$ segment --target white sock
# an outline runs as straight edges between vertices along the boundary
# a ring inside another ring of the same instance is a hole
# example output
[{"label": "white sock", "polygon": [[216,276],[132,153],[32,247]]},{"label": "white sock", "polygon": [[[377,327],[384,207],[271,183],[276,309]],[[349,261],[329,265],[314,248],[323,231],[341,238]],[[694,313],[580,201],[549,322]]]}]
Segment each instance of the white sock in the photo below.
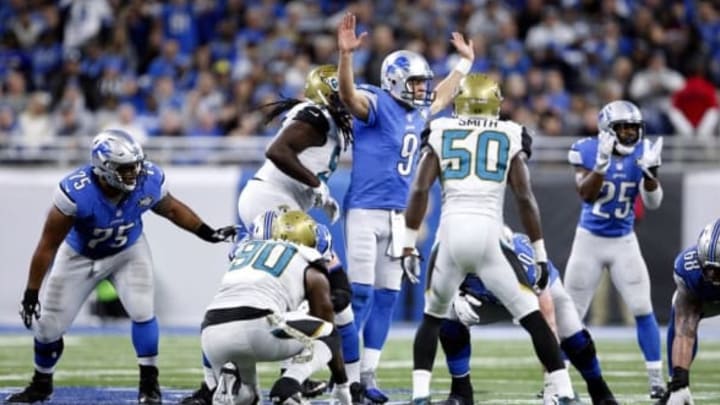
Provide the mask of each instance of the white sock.
[{"label": "white sock", "polygon": [[430,396],[430,383],[432,375],[431,371],[423,370],[413,370],[412,375],[412,386],[413,388],[412,399],[424,398]]},{"label": "white sock", "polygon": [[573,398],[574,394],[568,371],[564,368],[562,369],[556,370],[548,375],[548,380],[554,386],[559,397],[564,397]]},{"label": "white sock", "polygon": [[349,383],[351,383],[360,381],[360,361],[356,361],[351,363],[345,363],[345,368]]},{"label": "white sock", "polygon": [[213,390],[217,385],[217,381],[214,373],[212,369],[207,367],[203,366],[204,381],[210,390]]},{"label": "white sock", "polygon": [[381,351],[376,349],[365,348],[362,356],[360,368],[361,372],[374,371],[378,368],[379,360],[381,355]]},{"label": "white sock", "polygon": [[157,356],[149,356],[147,357],[138,357],[138,364],[144,366],[156,366],[157,362]]},{"label": "white sock", "polygon": [[648,371],[655,370],[661,370],[662,368],[662,361],[660,360],[658,361],[647,361],[645,362],[646,368]]}]

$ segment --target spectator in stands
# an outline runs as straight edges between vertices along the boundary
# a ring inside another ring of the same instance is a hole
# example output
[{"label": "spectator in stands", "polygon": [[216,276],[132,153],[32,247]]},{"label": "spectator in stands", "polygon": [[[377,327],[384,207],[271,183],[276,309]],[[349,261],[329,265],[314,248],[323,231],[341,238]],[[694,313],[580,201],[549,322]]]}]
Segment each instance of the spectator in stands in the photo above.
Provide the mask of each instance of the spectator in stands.
[{"label": "spectator in stands", "polygon": [[69,102],[62,102],[59,106],[53,118],[53,127],[57,136],[68,137],[89,137],[94,133],[88,116],[82,113]]},{"label": "spectator in stands", "polygon": [[51,142],[54,136],[54,131],[52,127],[48,108],[50,104],[50,94],[43,92],[34,92],[30,97],[26,109],[20,114],[18,131],[25,140],[27,145],[31,147],[37,147]]},{"label": "spectator in stands", "polygon": [[706,139],[717,136],[718,122],[720,118],[720,110],[718,104],[717,90],[711,82],[706,78],[706,71],[703,59],[697,58],[690,62],[687,79],[684,87],[675,92],[672,96],[672,103],[669,109],[669,116],[676,133],[682,136],[689,137],[695,136]]},{"label": "spectator in stands", "polygon": [[125,102],[118,105],[116,117],[106,124],[102,130],[109,129],[119,129],[128,133],[138,142],[143,145],[147,139],[148,135],[145,129],[136,119],[136,111],[134,106],[131,103]]},{"label": "spectator in stands", "polygon": [[662,51],[658,49],[652,52],[645,68],[636,73],[632,78],[629,89],[630,98],[637,102],[641,110],[647,127],[646,131],[650,134],[668,134],[672,129],[667,118],[667,112],[670,105],[670,97],[672,93],[683,87],[685,80],[681,74],[667,66],[665,57]]},{"label": "spectator in stands", "polygon": [[18,135],[17,130],[18,128],[17,121],[14,110],[10,105],[6,104],[0,104],[0,140],[6,139],[12,136]]}]

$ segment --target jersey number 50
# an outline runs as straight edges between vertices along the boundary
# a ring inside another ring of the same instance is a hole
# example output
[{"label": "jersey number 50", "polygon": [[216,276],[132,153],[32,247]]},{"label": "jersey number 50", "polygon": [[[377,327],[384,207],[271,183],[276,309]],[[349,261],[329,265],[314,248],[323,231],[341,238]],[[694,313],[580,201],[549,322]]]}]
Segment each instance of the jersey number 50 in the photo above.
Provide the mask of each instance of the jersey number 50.
[{"label": "jersey number 50", "polygon": [[[496,131],[482,131],[477,136],[474,151],[469,150],[465,147],[455,147],[455,141],[463,141],[474,131],[470,130],[445,130],[442,137],[442,160],[448,162],[442,172],[443,179],[447,180],[454,179],[459,180],[468,177],[472,171],[470,165],[474,165],[474,172],[476,176],[483,180],[498,182],[503,182],[508,166],[510,141],[506,134]],[[474,153],[474,163],[472,158]]]}]

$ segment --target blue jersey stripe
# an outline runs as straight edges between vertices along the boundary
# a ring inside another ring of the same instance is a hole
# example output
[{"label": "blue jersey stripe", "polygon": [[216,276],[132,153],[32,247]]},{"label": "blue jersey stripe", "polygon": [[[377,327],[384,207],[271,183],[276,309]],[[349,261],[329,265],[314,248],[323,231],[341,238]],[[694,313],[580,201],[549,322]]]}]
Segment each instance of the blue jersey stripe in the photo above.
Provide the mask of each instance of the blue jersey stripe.
[{"label": "blue jersey stripe", "polygon": [[718,237],[720,237],[720,221],[716,221],[713,229],[712,236],[710,240],[710,243],[708,255],[708,260],[714,263],[717,263],[716,256],[716,246],[718,241]]}]

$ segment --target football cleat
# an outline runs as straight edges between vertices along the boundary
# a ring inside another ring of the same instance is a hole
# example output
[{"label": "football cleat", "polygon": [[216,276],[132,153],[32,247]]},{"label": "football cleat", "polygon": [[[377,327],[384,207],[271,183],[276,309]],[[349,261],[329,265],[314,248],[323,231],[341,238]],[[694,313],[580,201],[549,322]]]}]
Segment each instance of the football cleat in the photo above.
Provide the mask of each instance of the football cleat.
[{"label": "football cleat", "polygon": [[572,398],[570,397],[560,397],[555,399],[557,405],[583,405],[583,404],[577,396]]},{"label": "football cleat", "polygon": [[327,390],[328,386],[326,381],[317,380],[313,380],[308,377],[301,385],[301,393],[304,398],[314,398],[322,394]]},{"label": "football cleat", "polygon": [[212,398],[215,390],[210,390],[206,383],[203,382],[200,388],[195,391],[189,396],[182,399],[179,403],[181,405],[212,405]]},{"label": "football cleat", "polygon": [[43,373],[36,371],[30,383],[23,391],[9,395],[5,400],[6,403],[33,403],[39,401],[46,401],[50,398],[53,391],[52,374]]},{"label": "football cleat", "polygon": [[418,398],[412,399],[411,404],[414,405],[431,405],[432,402],[431,401],[430,397],[420,397],[422,398]]},{"label": "football cleat", "polygon": [[365,390],[363,386],[358,382],[353,382],[350,386],[351,397],[353,405],[364,405],[365,401]]},{"label": "football cleat", "polygon": [[651,399],[661,399],[665,395],[666,391],[664,387],[662,386],[654,385],[650,388],[649,393],[649,395]]},{"label": "football cleat", "polygon": [[460,395],[450,394],[445,402],[445,405],[473,405],[472,401],[468,400]]},{"label": "football cleat", "polygon": [[160,387],[158,381],[158,369],[154,366],[146,366],[140,365],[140,376],[138,398],[138,404],[149,404],[156,405],[162,403]]},{"label": "football cleat", "polygon": [[384,392],[377,387],[377,385],[374,371],[368,371],[364,372],[361,372],[360,379],[361,379],[361,383],[365,389],[365,396],[371,403],[376,404],[382,404],[388,402],[389,398]]},{"label": "football cleat", "polygon": [[237,402],[235,400],[239,393],[241,385],[241,381],[237,367],[234,363],[230,362],[224,364],[221,369],[217,387],[213,395],[212,402],[215,405],[233,405]]}]

